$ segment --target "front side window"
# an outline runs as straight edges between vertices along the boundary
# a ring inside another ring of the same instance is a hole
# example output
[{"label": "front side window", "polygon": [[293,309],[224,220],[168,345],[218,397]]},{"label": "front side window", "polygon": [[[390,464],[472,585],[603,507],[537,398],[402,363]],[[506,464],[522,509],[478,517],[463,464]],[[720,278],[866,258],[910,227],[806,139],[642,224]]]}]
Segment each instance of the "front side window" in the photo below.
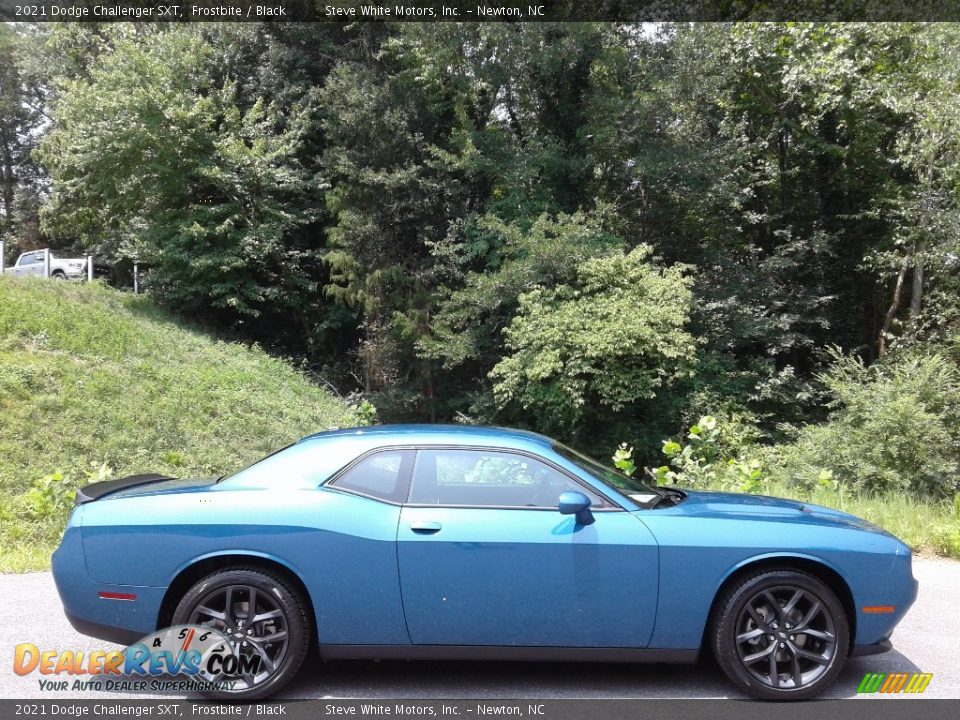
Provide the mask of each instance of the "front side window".
[{"label": "front side window", "polygon": [[590,498],[594,507],[609,506],[603,499],[558,470],[529,456],[501,451],[445,449],[418,450],[409,500],[410,504],[479,507],[556,508],[560,494],[567,491],[582,491]]},{"label": "front side window", "polygon": [[34,254],[29,254],[23,256],[19,264],[22,266],[36,264],[39,260],[38,256]]},{"label": "front side window", "polygon": [[385,450],[368,456],[351,467],[331,483],[331,487],[353,491],[363,495],[394,503],[400,503],[405,500],[407,493],[407,484],[406,479],[409,475],[409,465],[413,459],[413,450]]}]

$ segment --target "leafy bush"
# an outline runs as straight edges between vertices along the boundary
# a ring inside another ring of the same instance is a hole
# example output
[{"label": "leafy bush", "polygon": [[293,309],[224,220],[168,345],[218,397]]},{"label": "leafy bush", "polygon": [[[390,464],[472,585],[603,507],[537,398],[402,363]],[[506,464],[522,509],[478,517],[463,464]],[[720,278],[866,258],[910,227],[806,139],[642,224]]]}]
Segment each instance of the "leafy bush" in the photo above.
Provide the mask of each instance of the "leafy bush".
[{"label": "leafy bush", "polygon": [[689,430],[685,438],[686,444],[673,440],[664,440],[662,450],[669,463],[654,469],[648,469],[648,473],[658,485],[669,484],[702,489],[719,489],[752,492],[760,489],[762,477],[762,465],[759,459],[742,455],[751,446],[757,434],[739,418],[731,418],[721,423],[714,416],[702,416]]},{"label": "leafy bush", "polygon": [[42,520],[62,518],[73,504],[77,488],[91,483],[104,481],[112,477],[114,471],[104,462],[98,467],[94,464],[93,469],[81,471],[82,480],[78,482],[72,479],[78,474],[66,475],[59,470],[35,480],[25,495],[26,505],[35,519]]},{"label": "leafy bush", "polygon": [[32,514],[39,519],[53,518],[60,514],[68,507],[76,489],[67,479],[62,472],[57,471],[35,481],[25,495],[26,503]]},{"label": "leafy bush", "polygon": [[812,488],[828,470],[840,486],[879,492],[911,492],[926,496],[950,498],[957,492],[960,464],[960,374],[955,364],[940,354],[909,353],[866,367],[860,360],[832,351],[833,365],[821,378],[831,396],[829,421],[820,425],[809,425],[800,430],[794,441],[777,447],[771,454],[771,473],[781,481]]},{"label": "leafy bush", "polygon": [[353,413],[355,417],[355,425],[359,427],[364,426],[369,426],[375,424],[377,416],[377,408],[368,399],[362,399],[350,405],[350,409]]},{"label": "leafy bush", "polygon": [[633,447],[628,447],[627,443],[621,443],[612,458],[614,466],[621,472],[628,476],[633,476],[636,470],[636,465],[633,459]]},{"label": "leafy bush", "polygon": [[649,246],[639,246],[628,254],[618,253],[585,261],[578,267],[576,283],[550,288],[540,287],[520,296],[520,309],[505,332],[509,353],[489,374],[495,382],[494,394],[502,409],[512,405],[522,408],[521,417],[535,417],[538,430],[566,434],[588,422],[598,422],[640,400],[656,397],[660,390],[689,375],[694,356],[694,340],[686,329],[692,298],[689,281],[681,267],[662,268],[654,264]]}]

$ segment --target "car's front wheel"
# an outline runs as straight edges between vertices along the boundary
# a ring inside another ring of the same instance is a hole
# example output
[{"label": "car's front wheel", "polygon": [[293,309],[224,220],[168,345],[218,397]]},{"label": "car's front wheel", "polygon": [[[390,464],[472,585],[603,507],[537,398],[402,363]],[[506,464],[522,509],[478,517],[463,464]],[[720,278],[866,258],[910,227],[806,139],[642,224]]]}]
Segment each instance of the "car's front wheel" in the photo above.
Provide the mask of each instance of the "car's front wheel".
[{"label": "car's front wheel", "polygon": [[200,580],[184,596],[173,614],[173,625],[193,625],[216,629],[226,637],[234,655],[244,659],[237,672],[204,678],[220,689],[203,692],[205,696],[220,699],[252,700],[274,695],[291,680],[299,669],[309,649],[311,624],[305,601],[284,579],[264,571],[244,568],[232,568],[216,572]]},{"label": "car's front wheel", "polygon": [[719,600],[712,630],[712,644],[715,657],[722,670],[734,683],[755,697],[776,700],[798,700],[816,695],[828,686],[840,672],[845,661],[849,645],[849,625],[843,607],[836,594],[820,580],[806,573],[785,569],[760,571],[743,578],[725,591]]}]

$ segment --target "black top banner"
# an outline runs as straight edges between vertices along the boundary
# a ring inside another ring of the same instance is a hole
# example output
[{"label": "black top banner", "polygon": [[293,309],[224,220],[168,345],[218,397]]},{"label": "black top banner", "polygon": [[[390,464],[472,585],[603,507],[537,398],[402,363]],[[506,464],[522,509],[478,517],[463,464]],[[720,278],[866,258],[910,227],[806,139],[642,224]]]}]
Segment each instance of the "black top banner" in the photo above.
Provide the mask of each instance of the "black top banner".
[{"label": "black top banner", "polygon": [[540,22],[593,21],[639,22],[838,21],[960,21],[960,0],[522,0],[251,0],[0,0],[0,20],[25,22],[202,22],[206,21],[259,22]]}]

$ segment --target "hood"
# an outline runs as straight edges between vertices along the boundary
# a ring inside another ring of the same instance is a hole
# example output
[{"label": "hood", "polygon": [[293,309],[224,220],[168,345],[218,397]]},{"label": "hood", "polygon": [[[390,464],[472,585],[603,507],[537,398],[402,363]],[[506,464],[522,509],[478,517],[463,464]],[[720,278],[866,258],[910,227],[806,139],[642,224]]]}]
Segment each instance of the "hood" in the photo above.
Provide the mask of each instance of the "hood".
[{"label": "hood", "polygon": [[685,490],[686,499],[675,507],[685,514],[691,515],[735,517],[746,520],[780,521],[814,525],[844,526],[854,529],[884,534],[888,534],[884,530],[869,522],[853,515],[837,510],[809,503],[768,496],[709,491]]}]

